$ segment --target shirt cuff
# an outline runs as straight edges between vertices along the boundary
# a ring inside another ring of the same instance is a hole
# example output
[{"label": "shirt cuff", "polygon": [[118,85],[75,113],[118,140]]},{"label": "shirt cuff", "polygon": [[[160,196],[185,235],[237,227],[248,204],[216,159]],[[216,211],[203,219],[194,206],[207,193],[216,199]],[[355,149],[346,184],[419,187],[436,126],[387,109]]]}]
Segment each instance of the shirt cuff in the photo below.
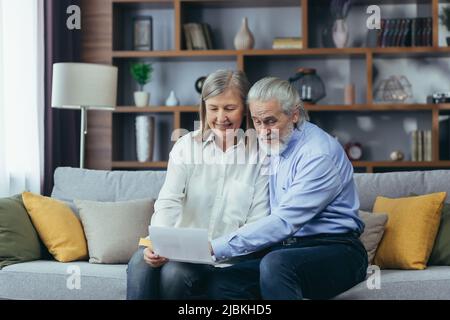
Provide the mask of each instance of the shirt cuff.
[{"label": "shirt cuff", "polygon": [[228,258],[232,256],[231,251],[231,249],[225,236],[220,238],[218,238],[211,241],[211,245],[215,257],[218,261],[227,259]]}]

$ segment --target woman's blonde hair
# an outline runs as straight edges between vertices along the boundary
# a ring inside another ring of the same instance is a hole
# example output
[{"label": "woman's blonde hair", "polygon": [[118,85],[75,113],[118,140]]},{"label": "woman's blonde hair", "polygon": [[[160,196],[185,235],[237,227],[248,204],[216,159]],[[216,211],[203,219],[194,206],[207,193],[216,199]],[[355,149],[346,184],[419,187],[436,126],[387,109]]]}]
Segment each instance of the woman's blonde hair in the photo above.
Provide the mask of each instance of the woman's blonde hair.
[{"label": "woman's blonde hair", "polygon": [[243,118],[245,122],[245,130],[249,127],[250,121],[249,110],[246,101],[248,92],[250,88],[249,82],[244,72],[240,71],[224,70],[217,70],[209,75],[205,80],[202,88],[201,97],[200,112],[201,130],[203,134],[210,130],[206,120],[206,105],[205,101],[210,98],[217,96],[223,93],[228,89],[235,89],[239,94],[244,107],[244,113]]}]

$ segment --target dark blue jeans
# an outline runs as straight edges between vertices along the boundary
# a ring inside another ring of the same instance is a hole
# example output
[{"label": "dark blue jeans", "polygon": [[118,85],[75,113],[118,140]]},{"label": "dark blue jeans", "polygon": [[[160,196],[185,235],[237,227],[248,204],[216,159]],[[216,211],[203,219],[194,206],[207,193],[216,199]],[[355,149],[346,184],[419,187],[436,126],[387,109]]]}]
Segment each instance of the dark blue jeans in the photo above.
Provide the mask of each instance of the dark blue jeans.
[{"label": "dark blue jeans", "polygon": [[207,298],[203,295],[207,292],[207,276],[209,272],[213,267],[208,265],[175,262],[169,261],[161,267],[156,268],[152,267],[145,262],[143,258],[144,247],[140,247],[134,254],[129,262],[127,270],[127,300],[148,300],[169,299],[173,300],[180,299],[198,299]]},{"label": "dark blue jeans", "polygon": [[209,287],[209,296],[214,299],[249,299],[290,300],[307,298],[312,299],[329,299],[349,289],[365,279],[368,265],[367,252],[357,236],[352,234],[333,235],[329,233],[310,237],[294,238],[274,246],[270,250],[262,259],[254,259],[239,263],[227,268],[216,269],[210,274]]}]

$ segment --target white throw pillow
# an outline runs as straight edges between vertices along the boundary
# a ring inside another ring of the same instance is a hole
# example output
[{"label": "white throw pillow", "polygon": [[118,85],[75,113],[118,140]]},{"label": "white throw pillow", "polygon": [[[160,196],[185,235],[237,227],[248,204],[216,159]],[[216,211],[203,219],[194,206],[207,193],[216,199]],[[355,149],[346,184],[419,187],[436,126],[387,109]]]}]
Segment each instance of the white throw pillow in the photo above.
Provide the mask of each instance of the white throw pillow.
[{"label": "white throw pillow", "polygon": [[137,249],[140,238],[148,235],[148,228],[154,209],[154,200],[150,199],[115,202],[100,202],[85,200],[73,200],[79,211],[88,245],[89,257],[89,263],[120,264],[128,263],[132,255]]}]

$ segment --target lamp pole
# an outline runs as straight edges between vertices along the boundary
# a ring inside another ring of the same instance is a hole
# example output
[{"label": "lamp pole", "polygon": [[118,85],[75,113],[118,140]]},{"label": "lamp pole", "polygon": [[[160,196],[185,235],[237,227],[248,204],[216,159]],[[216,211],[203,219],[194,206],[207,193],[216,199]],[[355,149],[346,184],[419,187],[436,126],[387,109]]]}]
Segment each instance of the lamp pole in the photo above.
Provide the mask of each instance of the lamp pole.
[{"label": "lamp pole", "polygon": [[85,150],[85,139],[87,132],[87,107],[85,106],[81,106],[81,120],[80,141],[80,168],[84,168]]}]

